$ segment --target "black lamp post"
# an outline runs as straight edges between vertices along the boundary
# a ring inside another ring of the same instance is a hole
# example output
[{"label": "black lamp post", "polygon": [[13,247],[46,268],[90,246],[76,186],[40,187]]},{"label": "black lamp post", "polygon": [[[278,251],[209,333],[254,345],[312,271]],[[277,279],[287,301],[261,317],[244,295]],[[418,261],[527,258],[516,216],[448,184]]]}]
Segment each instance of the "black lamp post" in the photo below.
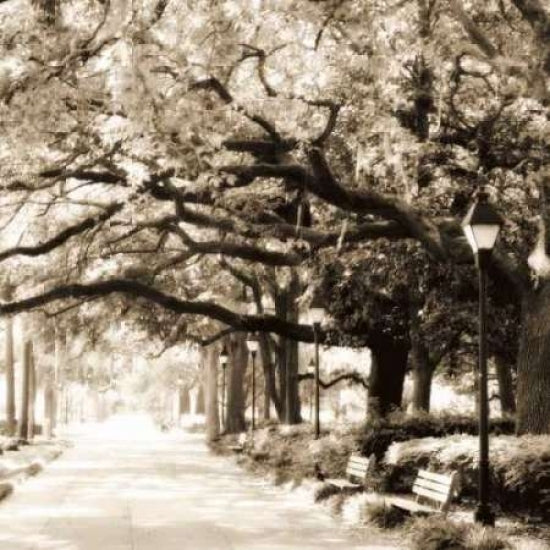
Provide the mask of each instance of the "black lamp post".
[{"label": "black lamp post", "polygon": [[252,333],[247,340],[247,346],[252,358],[252,413],[251,428],[253,432],[255,428],[255,367],[255,363],[257,352],[259,348],[259,343],[257,337]]},{"label": "black lamp post", "polygon": [[[309,413],[310,422],[312,421],[313,413],[313,393],[315,382],[314,378],[310,386],[309,398],[310,404],[310,415]],[[315,362],[312,358],[308,365],[308,374],[312,374],[315,378]]]},{"label": "black lamp post", "polygon": [[225,399],[226,375],[226,369],[229,357],[226,345],[224,344],[219,356],[220,365],[222,366],[222,401],[221,406],[222,426],[223,431],[226,425],[225,404]]},{"label": "black lamp post", "polygon": [[475,202],[471,207],[462,224],[464,232],[475,255],[478,269],[479,283],[479,432],[480,442],[479,463],[478,506],[475,513],[475,521],[487,525],[494,525],[495,519],[489,503],[490,480],[489,473],[489,428],[488,385],[486,343],[486,295],[487,269],[491,258],[491,254],[502,224],[502,220],[496,211],[488,201],[488,194],[481,189]]},{"label": "black lamp post", "polygon": [[325,309],[318,293],[314,297],[310,305],[309,313],[313,328],[315,349],[314,378],[314,387],[315,385],[314,398],[315,413],[314,420],[314,438],[318,439],[320,435],[320,395],[319,372],[319,335],[321,323],[324,317]]}]

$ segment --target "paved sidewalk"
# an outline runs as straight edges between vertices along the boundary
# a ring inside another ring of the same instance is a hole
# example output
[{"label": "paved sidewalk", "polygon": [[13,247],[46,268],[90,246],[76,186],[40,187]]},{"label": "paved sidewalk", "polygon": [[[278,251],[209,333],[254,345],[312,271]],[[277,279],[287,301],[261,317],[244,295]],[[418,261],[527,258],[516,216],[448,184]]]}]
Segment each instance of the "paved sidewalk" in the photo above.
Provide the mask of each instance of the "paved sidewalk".
[{"label": "paved sidewalk", "polygon": [[370,543],[360,543],[338,526],[322,507],[313,505],[304,509],[304,503],[261,483],[245,474],[230,460],[209,455],[201,435],[180,434],[172,435],[161,434],[142,417],[136,426],[136,418],[120,417],[95,430],[89,429],[78,435],[74,446],[36,478],[31,479],[0,505],[0,548],[10,550],[287,550],[295,549],[378,550],[393,548],[375,539]]}]

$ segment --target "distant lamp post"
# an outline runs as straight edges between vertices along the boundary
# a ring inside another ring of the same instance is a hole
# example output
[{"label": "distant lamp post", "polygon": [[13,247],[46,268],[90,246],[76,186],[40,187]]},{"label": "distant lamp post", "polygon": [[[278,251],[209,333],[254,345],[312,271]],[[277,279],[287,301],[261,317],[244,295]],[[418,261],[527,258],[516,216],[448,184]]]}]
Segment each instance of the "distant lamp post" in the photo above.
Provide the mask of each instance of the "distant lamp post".
[{"label": "distant lamp post", "polygon": [[[314,380],[312,380],[312,382],[310,386],[309,398],[310,404],[310,411],[309,416],[310,422],[312,421],[313,417],[313,396],[314,384]],[[313,375],[314,378],[315,374],[315,362],[312,357],[309,363],[307,371],[308,373]]]},{"label": "distant lamp post", "polygon": [[492,252],[502,224],[502,219],[489,202],[487,193],[481,190],[478,194],[476,201],[471,207],[463,221],[462,228],[476,257],[479,280],[479,429],[480,445],[479,460],[478,505],[475,514],[475,521],[487,525],[494,525],[495,519],[489,503],[490,482],[489,471],[489,432],[488,383],[486,345],[486,296],[487,270],[491,257]]},{"label": "distant lamp post", "polygon": [[318,292],[314,297],[310,305],[309,314],[313,327],[315,350],[314,375],[314,406],[315,410],[314,421],[314,438],[318,439],[320,435],[320,396],[319,373],[319,335],[321,324],[324,318],[325,312],[324,306]]},{"label": "distant lamp post", "polygon": [[252,358],[252,415],[251,428],[253,432],[255,429],[255,367],[255,363],[256,357],[259,347],[259,342],[255,334],[251,334],[247,339],[247,346]]},{"label": "distant lamp post", "polygon": [[229,359],[229,355],[225,343],[219,355],[219,361],[222,368],[222,400],[221,407],[222,425],[222,429],[225,429],[226,422],[225,405],[226,381],[226,369]]}]

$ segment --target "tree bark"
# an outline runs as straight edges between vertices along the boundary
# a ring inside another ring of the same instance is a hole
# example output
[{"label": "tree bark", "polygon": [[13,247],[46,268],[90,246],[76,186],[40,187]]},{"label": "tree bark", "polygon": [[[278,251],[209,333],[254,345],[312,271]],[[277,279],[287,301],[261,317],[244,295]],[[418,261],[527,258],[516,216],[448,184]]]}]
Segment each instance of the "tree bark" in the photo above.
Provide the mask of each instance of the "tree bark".
[{"label": "tree bark", "polygon": [[22,376],[21,407],[19,418],[18,433],[19,440],[27,441],[28,433],[29,409],[30,372],[32,357],[32,341],[25,341],[23,347]]},{"label": "tree bark", "polygon": [[214,441],[218,439],[220,434],[220,419],[218,407],[218,370],[219,366],[218,351],[215,346],[210,346],[203,350],[203,363],[205,367],[204,391],[206,399],[206,415],[207,441]]},{"label": "tree bark", "polygon": [[536,434],[550,434],[550,286],[550,282],[542,282],[537,291],[532,291],[524,297],[522,304],[522,323],[518,359],[517,392],[517,434],[531,433]]},{"label": "tree bark", "polygon": [[385,417],[390,412],[401,407],[404,381],[407,366],[408,348],[390,345],[371,349],[372,355],[371,371],[369,377],[368,412],[369,418]]},{"label": "tree bark", "polygon": [[243,333],[238,333],[233,336],[230,347],[230,362],[228,366],[227,409],[227,420],[225,428],[225,433],[239,433],[246,430],[245,413],[244,378],[248,361],[248,352],[246,344],[246,335]]},{"label": "tree bark", "polygon": [[516,412],[516,404],[513,383],[511,368],[509,362],[502,355],[494,354],[494,360],[498,383],[502,415],[514,415]]}]

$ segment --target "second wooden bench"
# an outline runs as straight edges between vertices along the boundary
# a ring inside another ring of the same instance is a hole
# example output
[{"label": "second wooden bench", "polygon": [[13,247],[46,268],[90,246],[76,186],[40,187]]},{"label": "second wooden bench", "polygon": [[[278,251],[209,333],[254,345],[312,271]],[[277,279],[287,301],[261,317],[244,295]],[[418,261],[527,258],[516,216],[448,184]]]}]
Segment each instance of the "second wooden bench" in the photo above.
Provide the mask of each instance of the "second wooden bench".
[{"label": "second wooden bench", "polygon": [[454,472],[449,475],[439,474],[425,470],[419,470],[411,491],[416,496],[415,500],[397,497],[387,498],[386,502],[392,506],[406,511],[412,514],[441,514],[446,515],[448,511],[453,497],[457,489],[458,477],[458,473]]}]

